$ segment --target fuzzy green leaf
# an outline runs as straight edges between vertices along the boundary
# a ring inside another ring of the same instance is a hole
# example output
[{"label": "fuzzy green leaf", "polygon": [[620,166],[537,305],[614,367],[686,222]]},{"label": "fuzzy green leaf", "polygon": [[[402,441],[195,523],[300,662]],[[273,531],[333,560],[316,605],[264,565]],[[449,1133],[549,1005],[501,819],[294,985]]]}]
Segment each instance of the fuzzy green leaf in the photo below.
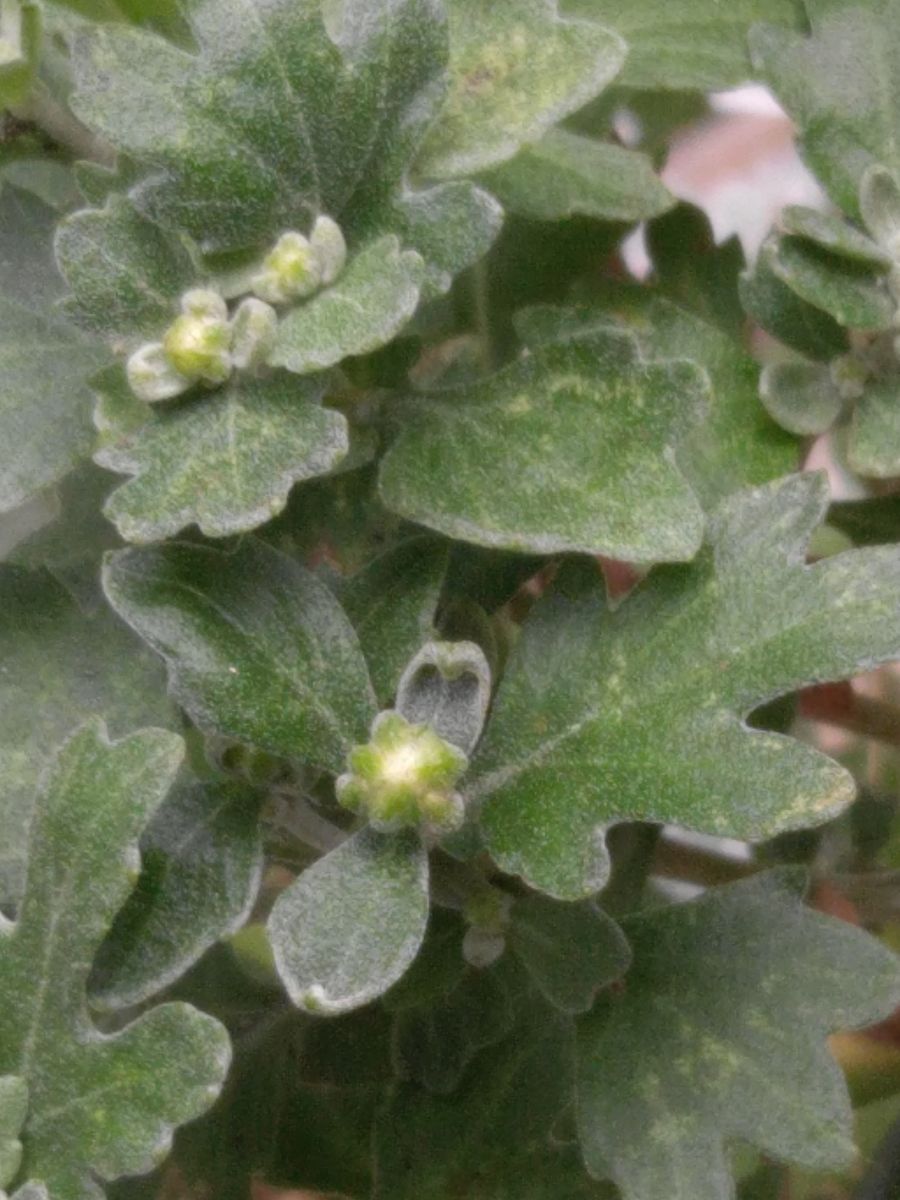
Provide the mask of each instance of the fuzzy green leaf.
[{"label": "fuzzy green leaf", "polygon": [[651,161],[646,155],[562,129],[553,129],[534,144],[525,147],[510,161],[482,175],[483,181],[500,200],[506,209],[521,216],[541,220],[560,220],[580,214],[602,220],[634,222],[654,217],[672,207],[675,201],[654,171]]},{"label": "fuzzy green leaf", "polygon": [[451,536],[487,546],[545,553],[566,550],[599,553],[630,560],[678,560],[692,557],[701,542],[703,518],[697,499],[673,461],[673,446],[701,416],[708,398],[705,374],[691,363],[644,364],[635,360],[629,340],[586,337],[543,347],[482,382],[415,399],[406,411],[403,429],[383,461],[379,487],[386,505],[402,515]]},{"label": "fuzzy green leaf", "polygon": [[[284,509],[293,484],[330,472],[346,456],[349,445],[346,419],[339,413],[321,406],[322,380],[297,380],[280,373],[269,378],[256,380],[237,376],[224,388],[192,396],[163,411],[138,412],[139,424],[116,435],[105,429],[105,445],[94,455],[98,464],[135,477],[112,492],[103,509],[127,540],[138,543],[156,542],[194,523],[211,538],[252,530]],[[102,398],[97,421],[102,426],[113,403],[134,409],[123,374],[114,370],[98,382]]]},{"label": "fuzzy green leaf", "polygon": [[411,964],[424,938],[428,916],[428,856],[417,833],[384,834],[368,828],[360,831],[304,872],[295,883],[279,896],[269,920],[268,929],[278,971],[293,1002],[313,1013],[334,1016],[370,1002],[398,980]]},{"label": "fuzzy green leaf", "polygon": [[110,744],[100,723],[80,729],[62,748],[38,804],[31,834],[28,881],[18,920],[0,929],[0,982],[5,1000],[0,1013],[0,1071],[21,1075],[29,1088],[29,1108],[23,1138],[25,1177],[44,1180],[55,1200],[94,1200],[103,1194],[95,1180],[148,1171],[166,1150],[174,1127],[200,1114],[218,1094],[230,1057],[227,1035],[218,1022],[185,1004],[168,1004],[148,1012],[114,1035],[99,1034],[89,1018],[85,990],[92,957],[133,883],[138,862],[137,839],[141,829],[164,796],[180,763],[184,744],[176,735],[147,729]]},{"label": "fuzzy green leaf", "polygon": [[365,247],[350,263],[336,283],[289,313],[280,323],[269,362],[298,374],[307,374],[333,366],[346,357],[368,353],[389,342],[408,321],[417,307],[425,270],[424,262],[417,252],[401,250],[397,236],[388,235]]},{"label": "fuzzy green leaf", "polygon": [[599,94],[620,71],[625,55],[625,42],[595,22],[560,18],[556,0],[512,0],[503,4],[485,4],[478,0],[448,0],[451,88],[437,123],[429,131],[418,165],[423,174],[434,177],[464,175],[507,160],[526,142],[534,141],[562,119]]},{"label": "fuzzy green leaf", "polygon": [[802,206],[788,206],[781,212],[780,221],[783,230],[839,257],[877,269],[885,270],[891,266],[890,256],[874,241],[838,216]]},{"label": "fuzzy green leaf", "polygon": [[875,478],[894,478],[900,474],[900,377],[893,373],[871,381],[867,384],[863,395],[854,409],[847,449],[848,461],[854,470],[865,476]]},{"label": "fuzzy green leaf", "polygon": [[848,260],[796,236],[783,236],[775,242],[771,265],[776,276],[804,301],[830,314],[841,326],[871,332],[881,331],[891,326],[895,305],[876,272],[868,265]]},{"label": "fuzzy green leaf", "polygon": [[609,824],[632,819],[669,822],[712,833],[754,839],[819,822],[840,811],[854,795],[853,778],[834,761],[786,736],[749,729],[746,719],[754,707],[806,684],[843,678],[900,656],[900,551],[893,547],[846,552],[808,567],[802,565],[808,537],[824,513],[827,488],[822,476],[801,475],[730,496],[711,517],[707,546],[693,564],[659,568],[620,606],[609,610],[594,580],[572,579],[540,603],[524,627],[470,774],[470,798],[483,802],[482,824],[489,846],[502,866],[557,897],[575,898],[602,887],[609,869],[602,833]]},{"label": "fuzzy green leaf", "polygon": [[647,289],[617,287],[605,305],[571,308],[539,306],[521,311],[516,321],[520,334],[528,345],[572,338],[589,331],[599,338],[623,329],[635,339],[642,356],[649,361],[688,358],[706,370],[713,388],[708,417],[690,430],[676,450],[677,463],[705,507],[715,506],[721,499],[744,486],[762,483],[787,473],[798,464],[798,445],[769,419],[757,398],[758,367],[735,340],[706,320],[664,298],[647,293]]},{"label": "fuzzy green leaf", "polygon": [[[446,24],[440,0],[354,0],[331,6],[325,18],[320,0],[203,0],[187,10],[198,51],[192,55],[148,33],[119,26],[93,27],[79,37],[75,54],[76,90],[71,104],[80,117],[138,163],[145,176],[130,190],[139,210],[191,234],[205,251],[264,247],[286,228],[307,229],[311,214],[326,213],[339,222],[352,248],[392,231],[433,261],[432,284],[445,288],[451,275],[484,253],[500,225],[496,202],[471,184],[459,184],[451,194],[433,189],[412,192],[407,182],[408,167],[442,101],[448,49]],[[435,229],[450,205],[455,215],[455,234]]]},{"label": "fuzzy green leaf", "polygon": [[104,605],[89,613],[82,611],[63,587],[44,570],[33,571],[7,566],[0,569],[0,726],[0,829],[0,903],[16,902],[23,886],[27,831],[38,779],[54,746],[91,714],[103,715],[117,734],[150,722],[169,726],[177,717],[166,697],[164,675],[153,658]]},{"label": "fuzzy green leaf", "polygon": [[28,1089],[26,1081],[18,1075],[2,1075],[0,1079],[0,1189],[7,1187],[18,1173],[22,1158],[22,1147],[19,1136],[26,1120],[28,1102]]},{"label": "fuzzy green leaf", "polygon": [[353,743],[365,742],[376,705],[359,643],[349,621],[326,586],[292,560],[265,545],[248,539],[233,551],[177,543],[158,548],[130,549],[109,556],[104,573],[104,587],[115,610],[166,660],[172,694],[202,729],[240,740],[289,758],[304,759],[338,774]]},{"label": "fuzzy green leaf", "polygon": [[642,89],[680,89],[707,91],[731,86],[754,78],[746,43],[748,29],[757,21],[770,21],[796,28],[804,28],[804,11],[800,0],[731,0],[724,4],[709,4],[707,0],[634,0],[626,6],[615,0],[569,0],[568,9],[582,16],[594,19],[617,31],[628,44],[628,55],[621,79],[622,85]]},{"label": "fuzzy green leaf", "polygon": [[137,886],[118,915],[98,953],[90,983],[91,1003],[109,1009],[139,1004],[181,976],[209,946],[240,928],[249,914],[257,892],[262,869],[258,795],[246,785],[235,783],[204,784],[185,780],[178,783],[145,829],[140,844],[142,871]]},{"label": "fuzzy green leaf", "polygon": [[80,210],[64,218],[58,228],[55,241],[58,265],[74,295],[65,302],[67,311],[79,326],[102,335],[128,339],[154,338],[177,316],[180,295],[196,283],[196,266],[185,248],[140,215],[126,198],[114,194],[104,208]]},{"label": "fuzzy green leaf", "polygon": [[0,512],[13,509],[39,491],[57,482],[91,449],[90,394],[85,381],[108,357],[102,347],[71,324],[54,304],[65,289],[52,258],[52,228],[59,214],[32,196],[6,186],[0,196],[0,384]]},{"label": "fuzzy green leaf", "polygon": [[434,636],[437,606],[447,565],[448,548],[439,541],[428,538],[412,538],[385,552],[354,575],[340,591],[341,602],[355,629],[367,661],[377,697],[382,707],[387,707],[394,696],[399,679],[408,662],[422,644]]},{"label": "fuzzy green leaf", "polygon": [[802,878],[782,870],[710,892],[701,899],[628,919],[624,927],[635,955],[622,995],[608,995],[579,1025],[578,1116],[582,1146],[589,1169],[598,1177],[612,1176],[626,1200],[730,1200],[734,1193],[725,1143],[738,1140],[760,1146],[773,1158],[820,1168],[840,1166],[853,1155],[850,1102],[842,1074],[826,1050],[825,1035],[835,1030],[865,1024],[889,1012],[900,996],[900,976],[894,956],[860,930],[807,910],[801,901]]},{"label": "fuzzy green leaf", "polygon": [[575,905],[560,902],[538,895],[532,895],[516,902],[513,909],[509,938],[510,945],[545,998],[561,1011],[572,1014],[586,1012],[592,1007],[597,992],[623,975],[632,961],[628,944],[618,925],[590,901]]},{"label": "fuzzy green leaf", "polygon": [[877,0],[875,4],[839,6],[811,13],[812,37],[766,26],[753,30],[750,43],[754,62],[798,127],[803,154],[834,200],[848,215],[857,215],[859,183],[869,165],[880,164],[895,170],[900,168],[900,47],[895,34],[900,7],[896,0]]},{"label": "fuzzy green leaf", "polygon": [[828,365],[801,361],[785,361],[769,364],[764,368],[760,382],[760,396],[768,412],[782,427],[800,435],[818,435],[830,428],[841,411],[842,401],[840,393],[832,380]]},{"label": "fuzzy green leaf", "polygon": [[782,281],[777,266],[777,239],[770,237],[762,246],[753,269],[742,274],[739,285],[741,302],[748,313],[768,332],[788,346],[813,359],[826,361],[848,349],[847,333],[832,316],[803,299]]}]

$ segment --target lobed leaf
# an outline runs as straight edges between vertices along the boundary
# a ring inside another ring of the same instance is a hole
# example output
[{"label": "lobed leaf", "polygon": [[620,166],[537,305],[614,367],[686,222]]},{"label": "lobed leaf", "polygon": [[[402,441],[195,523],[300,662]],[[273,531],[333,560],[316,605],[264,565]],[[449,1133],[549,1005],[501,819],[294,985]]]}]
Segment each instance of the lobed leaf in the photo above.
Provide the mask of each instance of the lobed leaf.
[{"label": "lobed leaf", "polygon": [[216,1097],[231,1058],[227,1036],[218,1022],[183,1003],[167,1004],[147,1012],[115,1034],[100,1034],[89,1019],[85,991],[91,960],[134,881],[139,831],[163,798],[177,770],[184,749],[180,737],[160,730],[147,729],[110,744],[101,723],[85,725],[63,746],[38,803],[30,841],[28,881],[17,923],[0,928],[0,982],[5,1000],[0,1016],[0,1072],[17,1074],[28,1083],[29,1105],[23,1137],[25,1177],[44,1181],[55,1200],[94,1200],[103,1194],[96,1181],[149,1170],[167,1150],[174,1127],[200,1114]]},{"label": "lobed leaf", "polygon": [[707,399],[706,377],[691,363],[646,364],[635,360],[627,339],[603,340],[589,336],[540,348],[486,380],[417,399],[408,406],[402,431],[382,461],[379,490],[389,509],[450,536],[487,546],[544,553],[568,550],[642,561],[684,559],[694,555],[702,535],[703,516],[696,498],[674,462],[673,447],[702,415]]},{"label": "lobed leaf", "polygon": [[440,178],[468,174],[508,159],[525,143],[535,141],[556,123],[602,92],[620,70],[626,53],[625,43],[614,33],[590,21],[566,19],[558,14],[557,0],[516,0],[500,5],[486,5],[477,0],[447,0],[450,33],[450,91],[437,120],[428,133],[417,164],[423,175]]},{"label": "lobed leaf", "polygon": [[731,496],[712,514],[706,546],[693,564],[657,568],[618,608],[608,609],[596,578],[568,577],[534,609],[515,649],[469,775],[469,799],[483,804],[482,824],[488,845],[501,866],[555,896],[574,899],[602,887],[609,869],[602,832],[624,819],[668,822],[711,833],[754,840],[826,820],[854,797],[853,779],[840,765],[787,736],[750,729],[745,719],[762,703],[811,683],[844,678],[900,656],[898,633],[900,553],[893,547],[848,552],[804,567],[806,541],[826,508],[826,486],[821,476],[800,475]]},{"label": "lobed leaf", "polygon": [[[156,542],[195,523],[209,537],[221,537],[253,529],[282,511],[294,484],[332,471],[349,452],[348,424],[342,414],[319,404],[324,386],[322,379],[298,380],[279,374],[261,380],[237,376],[223,388],[191,397],[163,411],[138,411],[132,428],[125,423],[104,430],[105,443],[94,456],[99,465],[134,477],[112,492],[103,508],[125,539],[138,543]],[[113,404],[130,414],[134,407],[120,371],[97,382],[102,394],[97,421],[104,427]]]},{"label": "lobed leaf", "polygon": [[0,905],[16,904],[23,888],[28,826],[39,776],[49,761],[53,747],[90,715],[103,715],[115,732],[124,732],[151,721],[170,726],[178,719],[165,694],[164,674],[139,642],[103,605],[88,613],[80,609],[68,592],[45,570],[32,571],[6,565],[0,568],[0,718],[0,773],[4,782],[0,800]]},{"label": "lobed leaf", "polygon": [[894,956],[856,928],[809,911],[801,901],[803,877],[784,869],[713,890],[695,901],[631,917],[624,926],[635,957],[622,994],[608,994],[578,1025],[578,1123],[586,1164],[597,1178],[613,1177],[625,1200],[730,1200],[734,1193],[725,1143],[748,1141],[776,1159],[819,1168],[840,1166],[853,1155],[850,1102],[843,1076],[826,1049],[825,1035],[836,1029],[865,1024],[889,1012],[900,996],[900,976]]}]

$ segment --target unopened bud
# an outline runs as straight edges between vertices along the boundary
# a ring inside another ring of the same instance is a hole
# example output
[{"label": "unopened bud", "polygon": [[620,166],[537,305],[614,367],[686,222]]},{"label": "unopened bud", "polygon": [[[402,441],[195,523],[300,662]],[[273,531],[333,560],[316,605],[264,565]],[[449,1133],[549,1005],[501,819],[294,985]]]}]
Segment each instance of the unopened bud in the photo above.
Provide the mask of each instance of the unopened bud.
[{"label": "unopened bud", "polygon": [[170,399],[180,395],[191,387],[192,381],[177,371],[168,358],[162,343],[154,342],[141,347],[131,355],[126,364],[126,373],[131,390],[141,400],[148,403],[153,403]]},{"label": "unopened bud", "polygon": [[271,305],[253,297],[249,297],[242,301],[236,311],[231,324],[232,333],[231,356],[233,366],[240,370],[248,369],[262,362],[270,349],[277,329],[277,314]]},{"label": "unopened bud", "polygon": [[323,214],[316,219],[310,235],[310,243],[318,261],[322,286],[331,284],[339,275],[345,266],[347,254],[346,242],[339,225],[331,218]]},{"label": "unopened bud", "polygon": [[232,369],[230,350],[232,336],[225,301],[218,293],[204,289],[195,289],[186,293],[182,300],[182,313],[167,330],[163,340],[165,352],[172,366],[185,377],[193,381],[200,380],[212,384],[219,384],[228,379]]},{"label": "unopened bud", "polygon": [[443,740],[430,726],[412,724],[395,711],[380,713],[373,725],[371,739],[367,744],[354,747],[349,756],[350,771],[337,780],[337,797],[344,806],[366,816],[376,828],[387,830],[410,825],[421,825],[436,832],[448,832],[459,827],[465,817],[462,798],[452,789],[468,762],[466,756],[456,747]]},{"label": "unopened bud", "polygon": [[252,289],[256,296],[271,304],[283,304],[312,294],[321,286],[322,276],[319,257],[308,238],[298,232],[290,231],[283,234],[263,261],[261,270],[252,279]]}]

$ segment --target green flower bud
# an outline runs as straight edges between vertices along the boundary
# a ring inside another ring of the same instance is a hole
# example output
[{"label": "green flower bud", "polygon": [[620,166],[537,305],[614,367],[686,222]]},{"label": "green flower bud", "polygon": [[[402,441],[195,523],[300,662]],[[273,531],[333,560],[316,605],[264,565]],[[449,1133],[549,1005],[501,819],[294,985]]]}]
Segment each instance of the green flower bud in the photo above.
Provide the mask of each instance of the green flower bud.
[{"label": "green flower bud", "polygon": [[294,231],[290,231],[281,235],[273,248],[263,261],[262,268],[252,279],[252,291],[261,299],[271,304],[281,304],[310,295],[321,286],[322,278],[319,256],[306,236]]},{"label": "green flower bud", "polygon": [[173,367],[161,342],[146,344],[133,353],[126,364],[126,373],[131,390],[142,401],[153,403],[170,399],[183,393],[191,387],[192,381],[184,376]]},{"label": "green flower bud", "polygon": [[231,322],[232,334],[231,356],[233,365],[236,369],[244,370],[255,366],[263,361],[273,342],[277,326],[277,315],[273,307],[261,300],[251,297],[241,301]]},{"label": "green flower bud", "polygon": [[465,817],[462,798],[452,789],[468,762],[461,750],[445,741],[429,725],[412,725],[398,713],[389,711],[380,714],[373,725],[370,743],[354,747],[349,756],[350,771],[337,780],[337,796],[343,805],[366,816],[376,828],[388,830],[407,825],[422,825],[429,830],[445,832],[458,828]]},{"label": "green flower bud", "polygon": [[211,384],[222,384],[229,376],[233,367],[230,352],[232,336],[225,302],[218,293],[205,289],[196,289],[186,293],[182,300],[182,313],[167,330],[163,340],[165,352],[172,366],[185,377],[193,381],[201,380]]},{"label": "green flower bud", "polygon": [[335,281],[343,269],[346,262],[347,250],[345,239],[339,225],[331,218],[322,214],[315,222],[310,235],[310,243],[318,261],[322,285],[328,285]]}]

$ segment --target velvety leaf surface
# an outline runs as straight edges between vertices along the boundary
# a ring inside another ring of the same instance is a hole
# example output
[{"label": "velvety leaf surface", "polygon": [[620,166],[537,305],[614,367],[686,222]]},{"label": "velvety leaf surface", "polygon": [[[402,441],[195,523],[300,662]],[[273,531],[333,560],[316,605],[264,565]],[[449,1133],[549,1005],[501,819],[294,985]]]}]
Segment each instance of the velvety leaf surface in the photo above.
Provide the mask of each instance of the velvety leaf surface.
[{"label": "velvety leaf surface", "polygon": [[832,316],[804,300],[779,278],[777,263],[777,239],[770,237],[762,246],[753,268],[742,275],[739,283],[741,301],[748,314],[765,330],[791,348],[812,359],[827,361],[849,349],[847,333]]},{"label": "velvety leaf surface", "polygon": [[794,236],[784,236],[776,242],[772,262],[774,273],[802,299],[831,315],[841,326],[871,332],[883,330],[891,324],[895,306],[876,274],[869,267],[851,262]]},{"label": "velvety leaf surface", "polygon": [[346,357],[368,353],[390,341],[408,321],[417,307],[425,266],[422,257],[414,251],[401,251],[399,240],[391,234],[364,247],[335,283],[289,313],[280,323],[269,362],[298,374],[308,374],[335,365]]},{"label": "velvety leaf surface", "polygon": [[342,605],[355,629],[367,661],[376,695],[381,706],[387,707],[394,695],[398,681],[406,665],[422,644],[433,636],[437,606],[447,565],[448,549],[442,542],[428,538],[411,538],[385,552],[351,577],[339,593]]},{"label": "velvety leaf surface", "polygon": [[[339,222],[351,246],[391,230],[432,260],[435,287],[486,251],[500,223],[496,204],[473,184],[461,183],[450,193],[429,189],[412,192],[405,181],[408,167],[444,96],[448,44],[444,11],[438,0],[354,0],[328,9],[328,29],[319,0],[202,0],[187,11],[198,50],[190,54],[146,32],[116,26],[94,27],[80,37],[75,56],[76,91],[71,104],[80,117],[149,172],[131,192],[140,210],[190,233],[206,252],[265,245],[286,228],[307,228],[312,214],[325,212]],[[455,215],[453,232],[438,228],[449,207]]]},{"label": "velvety leaf surface", "polygon": [[869,382],[862,397],[854,409],[847,449],[850,465],[862,475],[877,478],[892,478],[900,474],[900,407],[897,402],[900,397],[900,376],[889,375]]},{"label": "velvety leaf surface", "polygon": [[876,162],[896,170],[900,165],[898,126],[900,119],[900,44],[895,33],[900,9],[896,0],[877,0],[876,4],[818,8],[811,13],[812,37],[767,27],[754,30],[751,36],[752,59],[798,127],[804,156],[833,199],[848,215],[858,214],[858,188],[865,169]]},{"label": "velvety leaf surface", "polygon": [[565,19],[558,14],[557,0],[515,0],[499,5],[486,5],[477,0],[448,0],[451,89],[436,124],[430,129],[417,165],[424,175],[439,177],[467,174],[509,159],[524,143],[535,141],[561,119],[600,93],[620,71],[626,50],[623,40],[602,26],[590,21]]},{"label": "velvety leaf surface", "polygon": [[598,21],[617,31],[628,44],[628,54],[620,82],[627,86],[645,89],[683,89],[707,91],[735,85],[754,77],[747,49],[747,32],[757,21],[769,21],[795,28],[804,27],[803,5],[795,0],[732,0],[728,3],[711,5],[704,0],[638,0],[625,6],[617,0],[570,0],[566,7],[571,11]]},{"label": "velvety leaf surface", "polygon": [[689,363],[646,364],[636,361],[627,339],[597,341],[587,337],[541,348],[482,382],[415,399],[404,413],[403,430],[383,460],[379,488],[387,506],[402,515],[453,537],[487,546],[546,553],[568,549],[632,560],[674,560],[692,557],[700,542],[703,518],[698,502],[673,460],[673,446],[701,416],[707,403],[706,379],[700,369]]},{"label": "velvety leaf surface", "polygon": [[116,371],[98,385],[106,391],[97,417],[106,442],[94,457],[101,466],[134,477],[111,493],[103,509],[127,540],[138,543],[158,541],[194,523],[211,538],[252,530],[283,510],[293,484],[329,472],[347,455],[349,444],[346,419],[339,413],[318,404],[324,387],[320,380],[297,380],[280,373],[257,381],[239,376],[223,388],[195,395],[163,411],[140,414],[141,423],[113,434],[103,428],[111,404],[130,404],[125,379]]},{"label": "velvety leaf surface", "polygon": [[148,1171],[166,1150],[174,1127],[198,1115],[211,1104],[221,1086],[230,1057],[227,1035],[218,1022],[185,1004],[168,1004],[148,1012],[114,1035],[101,1035],[90,1021],[84,992],[92,958],[132,885],[137,863],[137,836],[171,784],[184,750],[180,737],[160,730],[145,730],[110,744],[100,723],[85,725],[63,746],[38,803],[30,840],[28,884],[17,923],[0,928],[0,977],[5,1002],[0,1013],[0,1070],[24,1077],[29,1088],[29,1110],[23,1136],[25,1177],[46,1181],[54,1200],[93,1200],[104,1195],[95,1180]]},{"label": "velvety leaf surface", "polygon": [[413,961],[424,938],[428,915],[428,855],[417,833],[410,831],[386,834],[365,827],[309,868],[278,898],[267,925],[278,971],[293,1002],[313,1013],[334,1016],[370,1002],[398,980]]},{"label": "velvety leaf surface", "polygon": [[69,594],[48,572],[5,566],[0,571],[0,755],[3,788],[0,797],[0,905],[17,901],[23,885],[27,831],[37,782],[54,746],[86,718],[95,714],[104,716],[117,734],[151,722],[170,726],[177,717],[165,694],[165,677],[152,656],[104,604],[88,614],[81,610]]},{"label": "velvety leaf surface", "polygon": [[26,1118],[28,1102],[28,1090],[26,1081],[21,1076],[3,1075],[0,1079],[0,1189],[8,1186],[18,1172],[22,1157],[22,1147],[19,1137]]},{"label": "velvety leaf surface", "polygon": [[791,205],[784,209],[780,216],[780,223],[783,230],[839,257],[880,270],[886,270],[890,265],[890,257],[877,243],[843,219],[832,214],[801,206]]},{"label": "velvety leaf surface", "polygon": [[104,348],[73,326],[54,305],[65,289],[52,258],[52,228],[59,214],[33,197],[6,185],[0,193],[0,431],[0,511],[12,510],[37,492],[57,482],[81,458],[87,455],[91,447],[90,394],[85,381],[107,357]]},{"label": "velvety leaf surface", "polygon": [[458,985],[434,1004],[406,1009],[396,1017],[393,1039],[393,1057],[395,1069],[400,1078],[418,1083],[432,1093],[448,1095],[457,1087],[467,1066],[478,1051],[499,1041],[508,1033],[513,1022],[513,1010],[499,970],[470,970]]},{"label": "velvety leaf surface", "polygon": [[841,411],[842,399],[831,378],[829,369],[825,364],[795,361],[769,363],[763,370],[760,382],[760,396],[767,410],[776,421],[785,428],[800,435],[817,435],[829,429]]},{"label": "velvety leaf surface", "polygon": [[674,199],[659,179],[646,155],[562,129],[553,129],[534,144],[525,147],[510,161],[482,175],[483,181],[511,213],[539,220],[559,220],[579,214],[604,220],[640,221],[657,215],[674,205]]},{"label": "velvety leaf surface", "polygon": [[579,1024],[578,1119],[586,1164],[599,1178],[611,1174],[626,1200],[730,1200],[734,1193],[725,1143],[736,1139],[756,1145],[777,1160],[823,1168],[839,1166],[853,1155],[850,1103],[843,1076],[826,1049],[825,1036],[834,1030],[865,1024],[890,1011],[900,994],[900,976],[893,954],[854,927],[810,911],[801,904],[802,878],[782,870],[711,891],[696,901],[629,918],[624,927],[635,956],[622,993],[605,997]]},{"label": "velvety leaf surface", "polygon": [[338,774],[351,744],[365,741],[376,706],[361,649],[349,621],[326,586],[292,560],[265,545],[248,539],[232,550],[174,543],[164,547],[125,550],[108,557],[103,584],[114,609],[167,661],[171,693],[202,729],[228,736],[290,758],[304,759]]},{"label": "velvety leaf surface", "polygon": [[598,991],[622,976],[629,967],[631,956],[627,941],[616,923],[592,903],[568,904],[535,894],[516,901],[513,911],[508,941],[544,998],[563,1012],[574,1014],[589,1011]]},{"label": "velvety leaf surface", "polygon": [[142,869],[137,885],[116,918],[97,955],[90,983],[91,1003],[107,1008],[125,1007],[142,1002],[181,976],[213,943],[239,929],[248,916],[258,890],[263,864],[259,822],[260,798],[251,788],[235,782],[201,783],[185,779],[178,782],[145,829],[140,842]]},{"label": "velvety leaf surface", "polygon": [[754,839],[824,820],[844,807],[854,794],[853,778],[832,760],[786,736],[749,729],[745,719],[759,704],[809,683],[842,678],[900,656],[900,552],[894,547],[847,552],[807,567],[802,562],[809,535],[824,513],[827,491],[823,476],[803,475],[733,494],[712,514],[707,545],[692,565],[658,568],[621,604],[610,611],[593,576],[568,577],[531,614],[510,663],[469,777],[469,798],[483,802],[482,824],[489,846],[501,865],[555,896],[572,899],[602,887],[609,870],[602,832],[611,823],[634,819],[669,822],[712,833]]},{"label": "velvety leaf surface", "polygon": [[196,283],[196,266],[185,247],[140,215],[127,198],[113,194],[102,209],[82,209],[64,218],[58,227],[55,242],[58,265],[74,295],[66,301],[66,309],[79,326],[103,335],[142,339],[157,337],[178,314],[178,300],[181,294]]},{"label": "velvety leaf surface", "polygon": [[706,371],[712,385],[712,396],[706,418],[686,433],[676,450],[677,463],[706,508],[743,486],[758,484],[783,475],[796,467],[799,457],[798,444],[771,421],[758,400],[758,366],[734,339],[706,320],[664,298],[647,294],[645,289],[615,288],[605,304],[578,308],[539,306],[519,312],[516,326],[528,345],[572,338],[589,331],[596,337],[608,336],[615,330],[624,330],[634,338],[642,356],[650,361],[688,358]]}]

